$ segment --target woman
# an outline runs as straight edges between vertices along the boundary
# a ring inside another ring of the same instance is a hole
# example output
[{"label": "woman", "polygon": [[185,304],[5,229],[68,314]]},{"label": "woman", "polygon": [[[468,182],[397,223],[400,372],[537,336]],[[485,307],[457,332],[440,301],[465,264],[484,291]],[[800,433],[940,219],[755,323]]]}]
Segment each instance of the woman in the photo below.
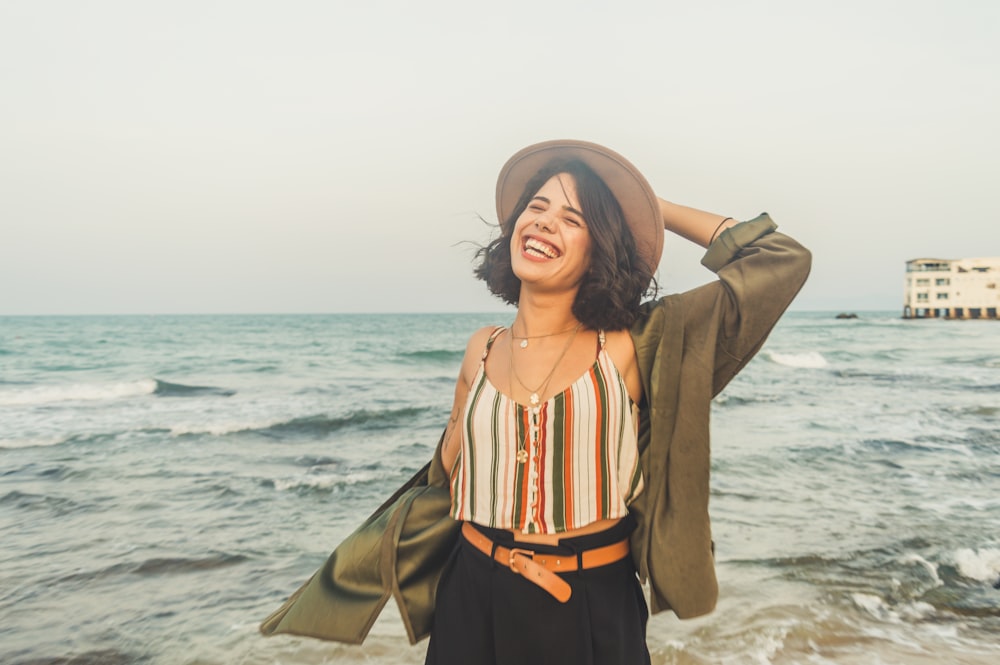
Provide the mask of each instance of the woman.
[{"label": "woman", "polygon": [[[456,389],[452,413],[434,459],[339,547],[320,571],[261,626],[264,633],[289,632],[357,643],[363,639],[390,594],[396,597],[411,642],[431,633],[427,663],[648,663],[645,641],[646,604],[639,583],[648,581],[653,612],[670,608],[683,619],[712,611],[717,595],[708,512],[708,420],[711,400],[756,352],[809,273],[810,253],[776,229],[766,214],[744,223],[659,200],[641,174],[625,158],[602,146],[576,141],[554,141],[529,146],[512,157],[501,171],[496,194],[503,235],[483,250],[477,273],[499,297],[518,307],[511,326],[479,330],[469,341]],[[640,305],[661,255],[664,228],[709,248],[702,263],[719,274],[719,280],[691,291]]]}]

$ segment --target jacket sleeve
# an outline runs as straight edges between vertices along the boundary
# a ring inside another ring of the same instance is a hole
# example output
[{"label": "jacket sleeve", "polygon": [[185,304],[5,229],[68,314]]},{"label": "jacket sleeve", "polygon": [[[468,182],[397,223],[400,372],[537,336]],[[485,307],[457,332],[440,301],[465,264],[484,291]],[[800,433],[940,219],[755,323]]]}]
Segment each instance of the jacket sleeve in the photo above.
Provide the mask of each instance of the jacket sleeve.
[{"label": "jacket sleeve", "polygon": [[362,643],[389,598],[395,596],[410,642],[414,643],[429,633],[436,589],[443,565],[456,540],[458,523],[449,517],[450,497],[446,477],[440,462],[440,442],[434,459],[401,488],[334,550],[323,566],[275,612],[265,619],[259,628],[264,635],[287,633],[354,644]]},{"label": "jacket sleeve", "polygon": [[647,303],[638,322],[631,331],[644,390],[645,417],[640,419],[639,448],[646,488],[628,508],[637,515],[639,525],[632,537],[632,552],[641,579],[649,581],[651,612],[671,609],[681,618],[700,616],[714,610],[718,593],[708,508],[711,470],[709,427],[712,399],[752,357],[809,275],[810,253],[789,237],[776,232],[774,223],[765,215],[729,228],[710,246],[702,262],[720,278],[695,289]]},{"label": "jacket sleeve", "polygon": [[718,274],[718,280],[685,294],[685,312],[692,315],[691,325],[703,327],[699,334],[716,335],[715,356],[711,361],[713,365],[713,394],[718,394],[760,349],[769,333],[806,281],[811,267],[811,253],[793,239],[776,231],[776,224],[764,213],[754,219],[738,224],[726,230],[708,249],[701,264]]}]

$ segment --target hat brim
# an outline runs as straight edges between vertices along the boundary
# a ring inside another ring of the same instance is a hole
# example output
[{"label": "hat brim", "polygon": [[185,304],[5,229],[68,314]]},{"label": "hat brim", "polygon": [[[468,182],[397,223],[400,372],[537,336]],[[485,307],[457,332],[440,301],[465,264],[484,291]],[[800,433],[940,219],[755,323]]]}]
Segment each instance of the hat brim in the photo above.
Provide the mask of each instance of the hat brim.
[{"label": "hat brim", "polygon": [[664,229],[658,200],[653,190],[639,170],[621,155],[605,147],[588,142],[573,140],[554,140],[535,144],[522,149],[510,158],[502,168],[497,180],[496,199],[498,215],[502,223],[509,218],[529,181],[552,160],[558,158],[573,158],[582,161],[603,180],[617,200],[635,240],[638,257],[646,263],[652,275],[657,269],[663,249]]}]

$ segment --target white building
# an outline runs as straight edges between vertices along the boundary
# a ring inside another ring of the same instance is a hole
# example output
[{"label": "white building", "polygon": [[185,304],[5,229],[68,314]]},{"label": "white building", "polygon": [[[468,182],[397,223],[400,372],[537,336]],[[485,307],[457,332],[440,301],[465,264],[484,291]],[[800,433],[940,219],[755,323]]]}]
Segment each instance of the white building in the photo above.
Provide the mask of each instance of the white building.
[{"label": "white building", "polygon": [[942,259],[921,258],[907,261],[903,318],[920,318],[997,319],[1000,308],[1000,257],[988,258]]}]

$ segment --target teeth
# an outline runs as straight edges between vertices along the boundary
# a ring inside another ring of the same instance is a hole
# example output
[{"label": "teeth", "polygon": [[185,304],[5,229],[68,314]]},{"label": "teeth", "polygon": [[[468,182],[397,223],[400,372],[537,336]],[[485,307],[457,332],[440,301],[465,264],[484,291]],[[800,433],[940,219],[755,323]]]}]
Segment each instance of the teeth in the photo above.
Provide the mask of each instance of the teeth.
[{"label": "teeth", "polygon": [[532,250],[549,258],[558,258],[558,253],[554,248],[547,244],[532,238],[528,238],[525,243],[525,248],[528,250]]}]

